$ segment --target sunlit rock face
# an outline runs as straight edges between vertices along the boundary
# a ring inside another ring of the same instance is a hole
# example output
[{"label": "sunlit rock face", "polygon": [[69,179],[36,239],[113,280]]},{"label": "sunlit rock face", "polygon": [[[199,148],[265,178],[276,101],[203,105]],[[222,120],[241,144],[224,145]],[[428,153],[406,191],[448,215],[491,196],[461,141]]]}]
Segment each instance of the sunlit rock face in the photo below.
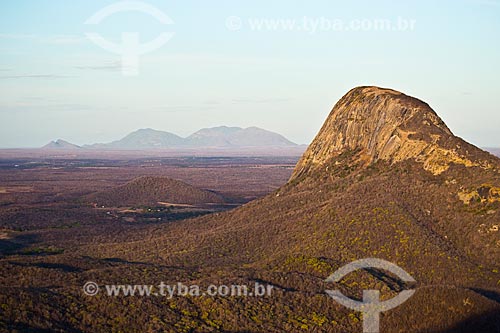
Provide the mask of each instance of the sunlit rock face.
[{"label": "sunlit rock face", "polygon": [[422,164],[424,169],[436,175],[446,171],[452,163],[464,165],[468,167],[477,166],[485,168],[490,168],[489,156],[477,148],[454,136],[452,132],[428,104],[397,91],[376,87],[359,87],[353,89],[340,99],[334,107],[320,131],[305,153],[295,169],[292,179],[304,174],[323,165],[342,153],[348,151],[355,151],[359,153],[360,160],[366,165],[382,160],[394,163],[405,160],[412,159]]}]

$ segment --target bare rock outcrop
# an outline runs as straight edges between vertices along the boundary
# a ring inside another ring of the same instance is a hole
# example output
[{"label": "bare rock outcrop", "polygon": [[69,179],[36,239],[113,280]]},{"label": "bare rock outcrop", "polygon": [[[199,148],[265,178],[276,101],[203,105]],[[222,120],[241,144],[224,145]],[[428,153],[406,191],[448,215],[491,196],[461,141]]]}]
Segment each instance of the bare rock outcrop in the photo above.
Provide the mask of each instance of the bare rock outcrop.
[{"label": "bare rock outcrop", "polygon": [[292,178],[293,179],[327,163],[341,153],[348,151],[359,151],[360,160],[366,165],[382,160],[392,163],[410,159],[422,164],[424,169],[436,175],[442,173],[448,169],[452,163],[459,164],[469,167],[491,168],[493,156],[455,136],[437,114],[424,102],[394,90],[375,87],[357,87],[348,92],[334,107],[320,131],[297,165]]}]

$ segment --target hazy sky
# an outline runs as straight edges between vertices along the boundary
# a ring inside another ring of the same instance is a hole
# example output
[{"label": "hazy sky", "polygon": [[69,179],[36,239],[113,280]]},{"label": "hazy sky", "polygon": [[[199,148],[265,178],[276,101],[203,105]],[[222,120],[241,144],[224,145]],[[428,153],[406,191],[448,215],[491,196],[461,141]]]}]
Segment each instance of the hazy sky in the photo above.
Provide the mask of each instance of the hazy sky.
[{"label": "hazy sky", "polygon": [[[334,104],[348,89],[361,85],[375,85],[397,89],[428,102],[447,123],[454,133],[479,146],[500,146],[500,42],[500,2],[495,0],[325,1],[235,1],[147,0],[142,3],[152,5],[171,19],[174,24],[165,24],[147,13],[136,11],[118,12],[105,18],[97,25],[84,24],[93,14],[118,1],[94,0],[1,0],[0,5],[0,147],[38,147],[53,139],[62,138],[78,144],[111,141],[139,128],[151,127],[185,136],[200,128],[222,125],[247,127],[256,126],[279,132],[297,143],[310,143]],[[139,57],[139,75],[127,76],[122,75],[122,56],[101,48],[86,37],[85,32],[98,33],[111,43],[120,44],[123,32],[137,32],[142,43],[153,40],[163,32],[175,33],[162,47]],[[375,28],[382,18],[391,25]]]}]

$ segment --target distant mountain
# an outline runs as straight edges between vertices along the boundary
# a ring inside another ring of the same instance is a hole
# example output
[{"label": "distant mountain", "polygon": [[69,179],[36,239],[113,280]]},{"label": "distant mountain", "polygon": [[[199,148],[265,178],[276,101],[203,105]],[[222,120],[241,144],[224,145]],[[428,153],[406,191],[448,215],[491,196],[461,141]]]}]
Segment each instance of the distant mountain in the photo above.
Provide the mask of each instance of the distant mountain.
[{"label": "distant mountain", "polygon": [[175,147],[183,145],[183,141],[184,139],[172,133],[152,129],[148,128],[149,129],[140,129],[129,134],[122,139],[105,144],[96,144],[85,146],[83,147],[88,148],[118,149],[150,149],[170,147]]},{"label": "distant mountain", "polygon": [[66,150],[75,149],[81,149],[81,147],[77,145],[71,143],[61,139],[57,139],[59,140],[49,142],[48,144],[42,147],[42,149],[62,149]]},{"label": "distant mountain", "polygon": [[296,146],[296,144],[290,141],[283,136],[279,134],[256,127],[243,128],[235,127],[219,126],[221,127],[207,128],[198,131],[186,138],[186,142],[188,146],[195,147],[207,146],[220,147],[264,147],[271,146],[275,147],[282,146]]},{"label": "distant mountain", "polygon": [[219,126],[221,127],[205,128],[200,130],[185,138],[183,138],[172,133],[151,129],[140,129],[131,133],[119,140],[108,143],[102,143],[82,146],[83,148],[100,149],[135,150],[140,150],[170,148],[178,149],[181,148],[214,148],[269,147],[296,147],[297,145],[279,134],[256,127],[243,128],[235,127]]},{"label": "distant mountain", "polygon": [[233,127],[222,126],[218,127],[210,128],[205,128],[198,131],[194,133],[186,138],[186,144],[193,147],[200,146],[211,146],[222,147],[231,145],[229,138],[236,133],[242,130],[242,129],[238,127]]},{"label": "distant mountain", "polygon": [[485,148],[485,150],[499,157],[500,157],[500,148]]}]

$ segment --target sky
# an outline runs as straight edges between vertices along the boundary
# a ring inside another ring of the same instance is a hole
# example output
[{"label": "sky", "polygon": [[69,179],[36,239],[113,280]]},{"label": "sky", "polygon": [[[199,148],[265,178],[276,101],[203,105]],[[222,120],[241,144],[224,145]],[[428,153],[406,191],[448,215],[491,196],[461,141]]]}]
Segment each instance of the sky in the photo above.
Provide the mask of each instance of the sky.
[{"label": "sky", "polygon": [[[336,101],[352,88],[361,85],[374,85],[395,89],[426,101],[443,119],[454,133],[472,143],[484,147],[500,147],[500,42],[500,0],[462,0],[352,1],[318,0],[312,1],[152,0],[138,2],[105,0],[1,0],[0,5],[0,148],[37,147],[59,138],[78,144],[113,141],[139,128],[152,128],[186,136],[201,128],[224,125],[245,127],[256,126],[277,132],[298,143],[307,144],[314,138]],[[104,47],[91,36],[97,36],[114,47]],[[158,44],[148,43],[166,37]]]}]

